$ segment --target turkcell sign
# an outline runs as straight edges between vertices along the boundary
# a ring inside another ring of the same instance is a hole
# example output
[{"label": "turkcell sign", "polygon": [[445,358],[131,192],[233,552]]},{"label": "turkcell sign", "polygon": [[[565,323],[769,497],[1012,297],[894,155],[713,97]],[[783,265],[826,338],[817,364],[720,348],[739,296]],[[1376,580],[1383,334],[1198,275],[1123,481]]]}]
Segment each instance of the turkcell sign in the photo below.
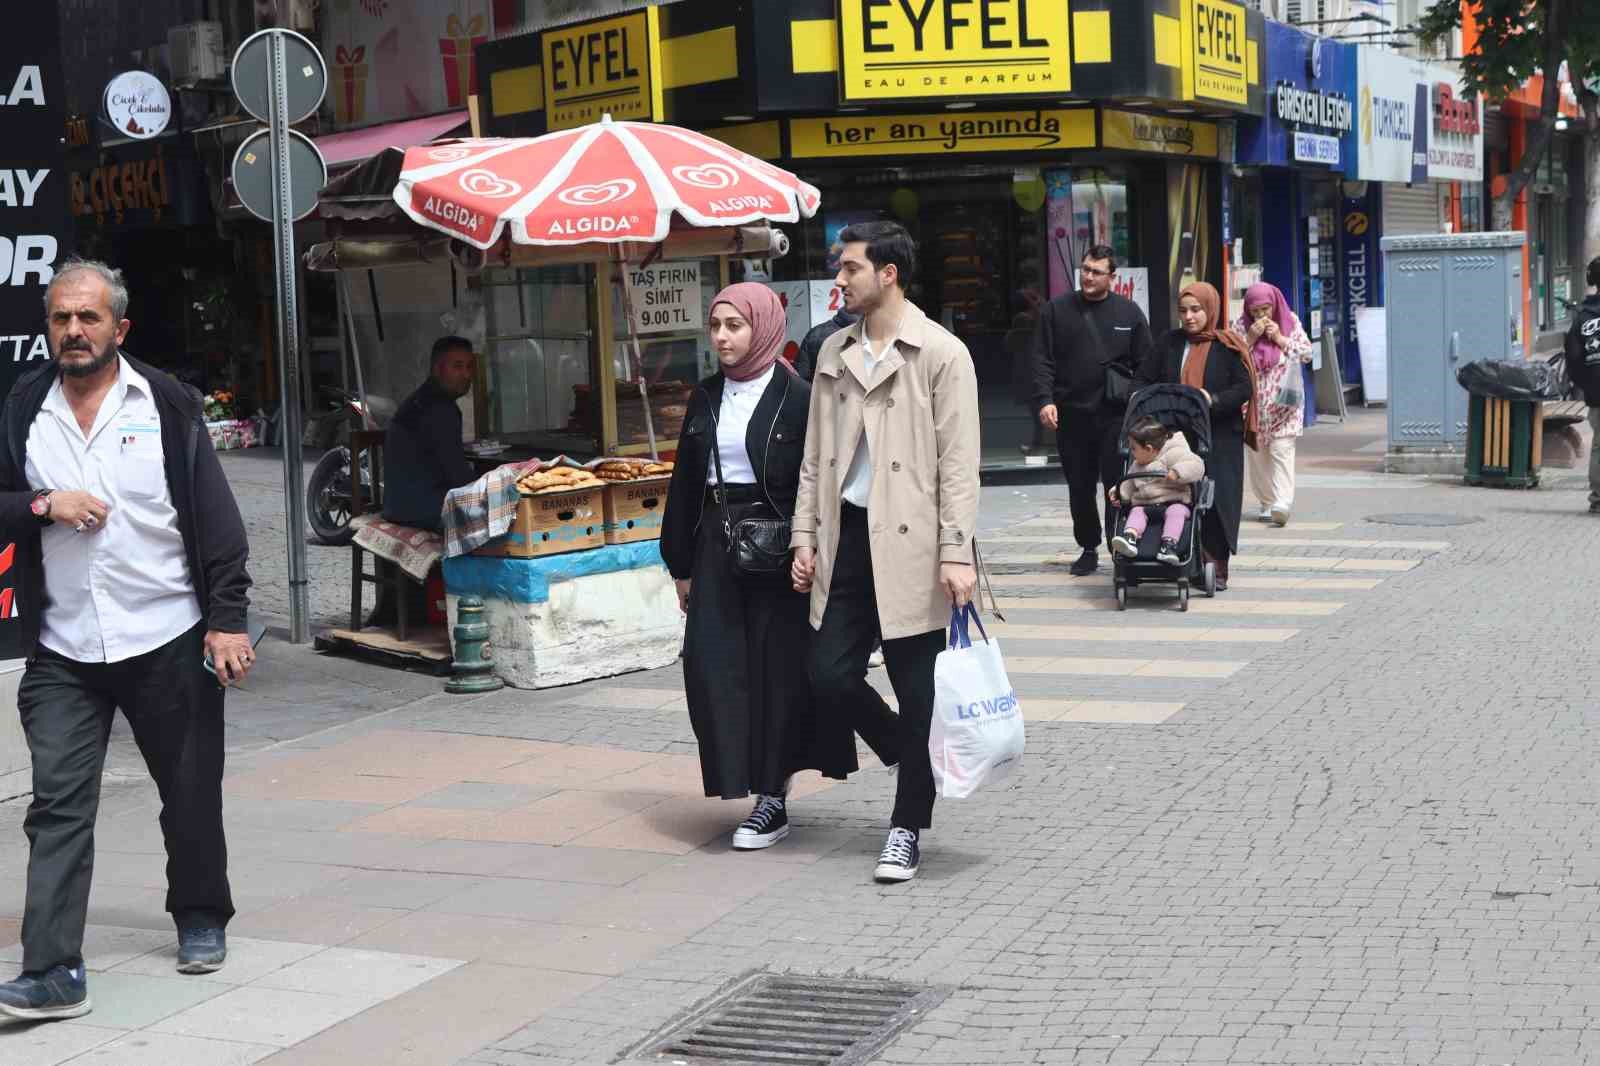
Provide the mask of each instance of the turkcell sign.
[{"label": "turkcell sign", "polygon": [[1341,163],[1340,140],[1334,136],[1296,131],[1294,135],[1293,157],[1295,161],[1336,166]]}]

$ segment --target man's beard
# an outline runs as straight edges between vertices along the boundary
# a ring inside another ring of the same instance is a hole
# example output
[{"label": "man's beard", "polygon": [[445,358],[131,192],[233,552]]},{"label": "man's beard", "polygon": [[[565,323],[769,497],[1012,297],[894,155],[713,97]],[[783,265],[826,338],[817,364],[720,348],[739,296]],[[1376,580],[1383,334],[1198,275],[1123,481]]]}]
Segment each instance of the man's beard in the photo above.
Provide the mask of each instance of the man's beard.
[{"label": "man's beard", "polygon": [[[78,347],[68,348],[57,354],[57,362],[62,374],[66,376],[83,377],[91,376],[107,367],[116,358],[117,352],[115,345],[108,345],[103,353],[94,354],[92,348]],[[68,364],[62,357],[67,351],[78,352],[89,352],[93,357],[89,363]]]}]

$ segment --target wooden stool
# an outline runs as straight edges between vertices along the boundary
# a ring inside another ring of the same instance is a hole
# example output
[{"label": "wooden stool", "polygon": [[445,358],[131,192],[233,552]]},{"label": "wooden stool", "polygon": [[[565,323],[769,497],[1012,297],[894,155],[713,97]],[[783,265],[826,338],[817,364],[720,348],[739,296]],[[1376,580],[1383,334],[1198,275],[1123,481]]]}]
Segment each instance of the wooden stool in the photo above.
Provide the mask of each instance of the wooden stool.
[{"label": "wooden stool", "polygon": [[[382,513],[382,451],[385,439],[384,430],[353,430],[350,443],[351,510],[352,520],[368,512]],[[361,615],[363,583],[370,583],[377,587],[380,603],[383,587],[387,585],[396,607],[396,633],[401,641],[409,638],[409,610],[405,582],[409,580],[400,567],[373,555],[374,569],[370,574],[363,567],[363,554],[371,554],[352,541],[351,609],[350,630],[359,631],[364,627]],[[364,484],[361,475],[363,454],[369,458],[371,475],[370,486]],[[371,488],[371,500],[367,499],[365,490]],[[386,565],[390,573],[383,573]]]}]

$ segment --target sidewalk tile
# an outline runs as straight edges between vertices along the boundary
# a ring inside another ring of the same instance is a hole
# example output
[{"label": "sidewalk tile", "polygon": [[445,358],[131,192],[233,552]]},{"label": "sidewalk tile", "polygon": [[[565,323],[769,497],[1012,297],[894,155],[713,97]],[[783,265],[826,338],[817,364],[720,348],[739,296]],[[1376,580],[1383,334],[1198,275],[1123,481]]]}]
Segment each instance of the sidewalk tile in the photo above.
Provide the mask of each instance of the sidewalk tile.
[{"label": "sidewalk tile", "polygon": [[407,909],[416,909],[460,891],[476,883],[474,876],[385,870],[361,870],[329,886],[326,894],[346,905]]},{"label": "sidewalk tile", "polygon": [[[163,946],[173,945],[175,950],[176,933],[172,927],[170,916],[160,914],[168,927],[164,930],[116,926],[91,921],[84,933],[83,952],[86,969],[90,971],[102,971],[111,969]],[[21,944],[15,942],[0,951],[0,962],[21,964],[23,952]]]},{"label": "sidewalk tile", "polygon": [[121,1029],[95,1027],[80,1021],[58,1021],[43,1025],[21,1023],[13,1021],[0,1021],[0,1062],[10,1066],[57,1066],[92,1048],[102,1045],[125,1035]]},{"label": "sidewalk tile", "polygon": [[329,948],[276,971],[256,981],[254,987],[273,988],[378,1002],[395,997],[461,965],[463,960],[348,948]]},{"label": "sidewalk tile", "polygon": [[86,1020],[98,1026],[131,1030],[145,1028],[163,1019],[228,991],[232,986],[226,983],[199,977],[179,975],[170,965],[163,976],[151,976],[120,971],[90,974],[89,979],[90,994],[95,1008]]},{"label": "sidewalk tile", "polygon": [[424,911],[439,913],[473,914],[536,921],[563,921],[570,913],[596,898],[597,891],[594,886],[571,882],[540,881],[520,878],[488,878],[470,888],[428,906]]},{"label": "sidewalk tile", "polygon": [[283,778],[268,787],[272,793],[287,799],[385,805],[404,803],[433,791],[440,786],[436,778],[384,776],[346,772],[308,771]]},{"label": "sidewalk tile", "polygon": [[278,1048],[272,1046],[150,1032],[135,1032],[127,1034],[88,1052],[73,1061],[73,1066],[247,1066],[277,1052]]},{"label": "sidewalk tile", "polygon": [[682,855],[695,850],[717,836],[731,832],[748,811],[748,804],[743,800],[733,803],[697,797],[668,799],[639,813],[626,816],[575,838],[572,843],[591,847],[657,852]]},{"label": "sidewalk tile", "polygon": [[406,806],[446,808],[460,810],[503,810],[525,805],[550,794],[552,789],[510,784],[469,781],[461,781],[438,789],[408,802]]},{"label": "sidewalk tile", "polygon": [[349,942],[350,948],[473,961],[480,960],[532,966],[543,965],[558,956],[552,947],[563,935],[565,927],[550,923],[472,914],[418,911],[367,932]]},{"label": "sidewalk tile", "polygon": [[503,876],[615,886],[624,885],[670,862],[670,856],[661,853],[623,850],[612,848],[594,848],[568,844],[560,846],[540,846],[535,855],[497,871]]},{"label": "sidewalk tile", "polygon": [[176,936],[172,919],[165,911],[166,889],[110,884],[97,886],[91,896],[87,919],[91,925],[142,930],[168,937]]},{"label": "sidewalk tile", "polygon": [[388,865],[393,868],[413,872],[433,872],[476,875],[497,874],[536,859],[549,849],[542,845],[437,839],[418,843],[412,850]]},{"label": "sidewalk tile", "polygon": [[658,793],[565,790],[518,809],[497,813],[491,818],[479,817],[452,834],[458,838],[546,844],[565,844],[584,834],[622,818],[662,803],[667,797]]},{"label": "sidewalk tile", "polygon": [[569,747],[559,751],[495,769],[483,769],[468,775],[471,780],[561,788],[588,787],[598,780],[637,769],[657,759],[655,754],[596,747]]},{"label": "sidewalk tile", "polygon": [[[1186,706],[1180,702],[1149,702],[1085,700],[1060,717],[1062,722],[1121,724],[1158,724],[1164,722]],[[1027,715],[1026,703],[1023,711]]]},{"label": "sidewalk tile", "polygon": [[706,927],[742,904],[743,900],[724,894],[695,894],[651,891],[628,885],[595,898],[592,894],[581,905],[570,909],[560,920],[565,924],[620,929],[659,934],[689,936]]},{"label": "sidewalk tile", "polygon": [[408,805],[393,806],[376,814],[365,816],[340,827],[341,836],[372,834],[385,834],[430,840],[441,838],[467,839],[466,829],[473,824],[498,815],[477,810],[455,809]]},{"label": "sidewalk tile", "polygon": [[564,704],[575,704],[594,707],[647,710],[659,709],[683,697],[682,689],[646,688],[615,686],[603,686],[593,687],[583,686],[571,696],[561,701]]},{"label": "sidewalk tile", "polygon": [[370,1000],[357,997],[338,997],[251,985],[239,987],[169,1018],[152,1027],[157,1032],[285,1047],[292,1046],[370,1006]]},{"label": "sidewalk tile", "polygon": [[[230,925],[226,965],[220,970],[205,976],[205,980],[230,985],[248,984],[283,967],[324,950],[323,944],[263,939],[247,936],[234,935],[233,930],[240,920],[236,918]],[[160,977],[171,977],[176,974],[176,941],[120,965],[109,974],[145,975]]]},{"label": "sidewalk tile", "polygon": [[527,1025],[547,1011],[584,995],[603,981],[600,977],[475,962],[444,975],[407,994],[388,1001],[319,1034],[304,1043],[274,1057],[272,1066],[326,1066],[331,1063],[383,1062],[384,1066],[432,1066],[455,1062]]},{"label": "sidewalk tile", "polygon": [[635,880],[629,887],[646,891],[692,894],[725,894],[738,897],[758,896],[774,885],[799,875],[800,864],[765,861],[772,855],[799,839],[800,833],[796,831],[772,848],[757,852],[729,851],[718,854],[699,852],[675,860]]},{"label": "sidewalk tile", "polygon": [[346,741],[328,750],[325,757],[355,773],[407,777],[420,777],[445,781],[462,780],[472,769],[501,767],[560,750],[558,745],[547,742],[470,734],[419,730],[383,730]]},{"label": "sidewalk tile", "polygon": [[[382,804],[233,796],[225,786],[227,823],[231,834],[236,826],[257,826],[293,830],[331,830],[348,821],[382,809]],[[95,875],[99,876],[98,861]]]},{"label": "sidewalk tile", "polygon": [[237,915],[230,925],[230,931],[262,939],[279,939],[297,942],[338,945],[406,913],[403,909],[349,906],[325,900],[300,899],[283,903],[252,914]]},{"label": "sidewalk tile", "polygon": [[652,762],[636,769],[607,777],[589,786],[596,789],[652,792],[704,797],[701,764],[698,755],[680,755],[664,754],[656,756]]}]

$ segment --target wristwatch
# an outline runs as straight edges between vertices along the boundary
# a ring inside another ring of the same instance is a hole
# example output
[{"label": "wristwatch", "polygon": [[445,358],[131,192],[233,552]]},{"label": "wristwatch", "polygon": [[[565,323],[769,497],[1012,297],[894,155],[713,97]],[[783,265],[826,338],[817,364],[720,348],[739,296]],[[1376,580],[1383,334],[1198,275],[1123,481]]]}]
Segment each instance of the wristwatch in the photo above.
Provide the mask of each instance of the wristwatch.
[{"label": "wristwatch", "polygon": [[48,526],[51,522],[51,494],[53,490],[40,490],[35,494],[30,503],[30,510],[42,526]]}]

